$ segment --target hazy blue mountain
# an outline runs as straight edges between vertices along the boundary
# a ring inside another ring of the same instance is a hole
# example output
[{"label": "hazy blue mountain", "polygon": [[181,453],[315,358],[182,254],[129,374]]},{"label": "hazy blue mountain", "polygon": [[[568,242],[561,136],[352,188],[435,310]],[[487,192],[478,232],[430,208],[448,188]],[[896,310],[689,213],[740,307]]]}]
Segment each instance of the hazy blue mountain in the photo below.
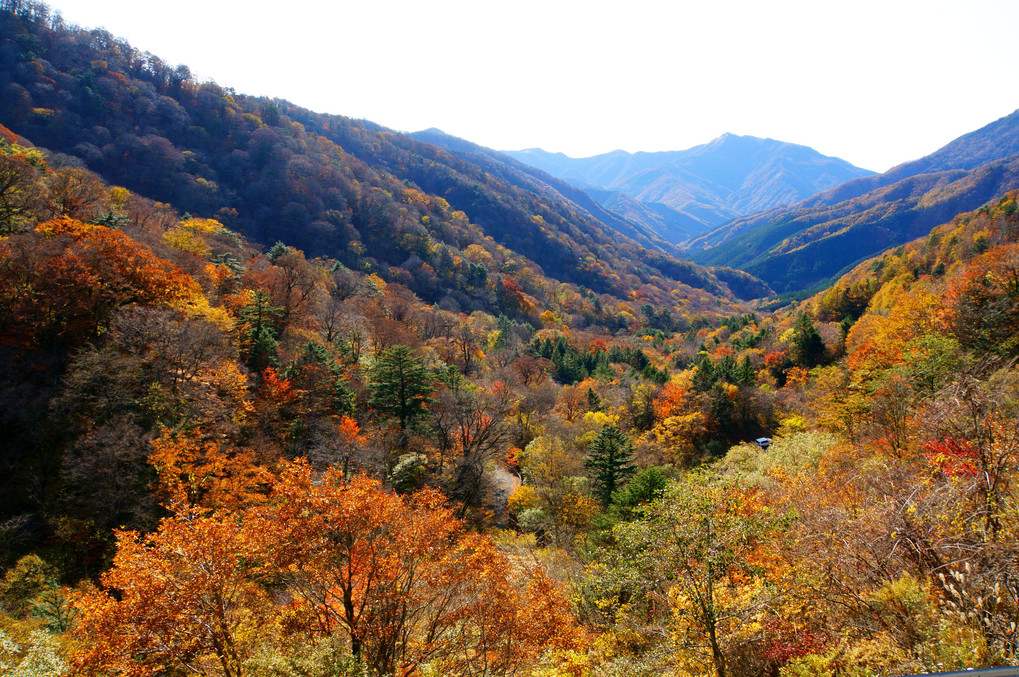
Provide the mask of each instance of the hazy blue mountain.
[{"label": "hazy blue mountain", "polygon": [[904,164],[887,172],[893,174],[907,172],[914,174],[932,171],[943,171],[953,169],[973,169],[982,165],[1019,153],[1019,109],[979,129],[964,135],[924,158]]},{"label": "hazy blue mountain", "polygon": [[642,202],[620,191],[613,191],[590,187],[585,189],[586,193],[606,209],[632,222],[640,224],[670,243],[676,243],[681,246],[685,243],[705,233],[704,223],[689,214],[678,211],[661,203]]},{"label": "hazy blue mountain", "polygon": [[[621,192],[644,204],[662,205],[679,214],[680,221],[706,228],[724,223],[734,218],[798,201],[852,179],[873,174],[842,160],[822,155],[809,147],[756,137],[726,134],[710,142],[682,151],[628,153],[620,150],[592,157],[575,159],[560,153],[551,153],[538,149],[505,152],[509,156],[538,168],[551,175],[582,187]],[[617,201],[616,197],[600,192],[601,199]]]},{"label": "hazy blue mountain", "polygon": [[858,261],[919,236],[958,213],[974,209],[1012,189],[1019,188],[1019,111],[960,138],[926,157],[896,167],[883,174],[856,179],[785,208],[776,208],[732,221],[689,243],[688,248],[697,263],[733,265],[757,276],[781,292],[802,290],[831,278]]},{"label": "hazy blue mountain", "polygon": [[[1019,153],[1019,109],[1011,114],[962,136],[936,151],[922,158],[901,164],[883,173],[848,181],[834,189],[817,194],[790,208],[830,206],[865,194],[876,189],[891,185],[907,178],[923,174],[953,170],[971,170],[994,161],[1006,158]],[[736,223],[727,225],[739,227]]]}]

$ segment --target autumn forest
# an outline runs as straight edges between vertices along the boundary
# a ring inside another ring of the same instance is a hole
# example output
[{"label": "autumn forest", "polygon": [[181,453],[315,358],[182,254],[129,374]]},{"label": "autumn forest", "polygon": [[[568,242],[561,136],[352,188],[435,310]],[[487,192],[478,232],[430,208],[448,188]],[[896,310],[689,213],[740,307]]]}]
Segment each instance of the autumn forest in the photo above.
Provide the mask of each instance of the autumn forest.
[{"label": "autumn forest", "polygon": [[[891,178],[868,178],[867,190],[834,189],[819,212],[880,234],[881,254],[862,253],[836,273],[814,265],[808,274],[692,264],[679,246],[540,171],[468,143],[436,145],[362,121],[314,113],[283,100],[251,97],[193,77],[103,31],[70,26],[39,2],[0,0],[0,673],[25,677],[364,677],[517,676],[524,677],[877,677],[1019,663],[1019,186],[1012,147],[976,142],[980,166],[913,176],[908,200]],[[750,260],[756,253],[707,249],[713,262]],[[765,233],[801,218],[768,212]],[[752,248],[754,230],[733,242]]]}]

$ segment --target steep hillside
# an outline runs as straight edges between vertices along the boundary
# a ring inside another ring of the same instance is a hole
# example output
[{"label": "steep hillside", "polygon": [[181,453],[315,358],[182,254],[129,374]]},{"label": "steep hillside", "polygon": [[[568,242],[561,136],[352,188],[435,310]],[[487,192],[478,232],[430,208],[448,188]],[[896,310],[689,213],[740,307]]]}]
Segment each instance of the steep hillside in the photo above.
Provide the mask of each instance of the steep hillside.
[{"label": "steep hillside", "polygon": [[582,207],[548,187],[521,181],[519,173],[485,168],[436,147],[367,123],[313,113],[283,101],[245,97],[212,83],[194,83],[186,67],[173,68],[100,30],[89,31],[64,26],[40,12],[0,12],[0,122],[37,145],[70,155],[108,180],[192,214],[217,218],[227,226],[263,243],[281,240],[313,255],[332,255],[349,267],[405,284],[430,303],[451,297],[462,310],[492,307],[476,268],[521,281],[525,292],[538,297],[544,276],[622,298],[645,286],[664,301],[673,291],[704,306],[710,294],[727,294],[725,287],[709,272],[660,251],[652,251],[619,234]]},{"label": "steep hillside", "polygon": [[531,166],[517,161],[504,154],[447,134],[436,128],[409,134],[414,139],[440,147],[519,188],[540,194],[552,194],[569,201],[605,226],[620,233],[647,248],[677,256],[679,251],[673,243],[677,241],[665,236],[661,231],[641,218],[631,218],[631,214],[606,206],[594,195]]},{"label": "steep hillside", "polygon": [[838,159],[823,156],[810,148],[769,139],[726,134],[709,143],[683,151],[632,154],[621,151],[586,158],[576,159],[535,149],[507,153],[520,161],[532,164],[557,177],[582,185],[623,192],[641,202],[666,205],[704,228],[722,223],[735,217],[798,201],[818,192],[871,173]]},{"label": "steep hillside", "polygon": [[1017,207],[1019,192],[1011,191],[977,210],[959,214],[916,239],[862,262],[844,275],[833,285],[804,302],[803,307],[820,321],[840,321],[848,316],[855,320],[867,312],[878,314],[887,310],[914,286],[937,282],[954,275],[959,276],[976,260],[998,247],[1015,245],[1019,238],[1019,213]]},{"label": "steep hillside", "polygon": [[1009,190],[1019,188],[1019,156],[987,164],[971,170],[960,169],[915,175],[831,205],[818,197],[792,210],[774,210],[731,224],[696,242],[695,247],[720,239],[718,244],[693,255],[693,260],[707,265],[714,264],[735,266],[763,279],[780,292],[794,292],[831,278],[861,259],[919,236],[958,213],[974,209]]},{"label": "steep hillside", "polygon": [[899,166],[889,171],[893,176],[905,173],[913,174],[932,171],[941,171],[951,169],[972,169],[995,160],[1019,153],[1019,109],[979,129],[964,135],[926,157]]}]

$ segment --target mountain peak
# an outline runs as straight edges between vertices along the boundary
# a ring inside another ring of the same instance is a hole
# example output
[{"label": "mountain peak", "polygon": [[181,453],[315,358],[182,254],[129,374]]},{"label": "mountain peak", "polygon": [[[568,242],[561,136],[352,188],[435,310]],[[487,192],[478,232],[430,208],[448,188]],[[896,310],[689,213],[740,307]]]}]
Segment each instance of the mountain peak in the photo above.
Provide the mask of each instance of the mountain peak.
[{"label": "mountain peak", "polygon": [[709,142],[683,151],[629,153],[618,150],[586,158],[574,159],[537,150],[506,153],[519,161],[533,166],[555,177],[578,185],[622,192],[641,202],[664,205],[692,217],[706,227],[718,225],[739,216],[799,201],[849,180],[873,173],[839,159],[825,156],[806,146],[727,132]]},{"label": "mountain peak", "polygon": [[[817,283],[868,256],[918,237],[957,213],[972,210],[1010,190],[1019,189],[1019,110],[962,136],[925,157],[895,167],[882,174],[856,178],[790,206],[736,219],[691,242],[688,249],[699,264],[722,263],[758,275],[780,292],[797,291]],[[889,206],[889,194],[897,196]]]}]

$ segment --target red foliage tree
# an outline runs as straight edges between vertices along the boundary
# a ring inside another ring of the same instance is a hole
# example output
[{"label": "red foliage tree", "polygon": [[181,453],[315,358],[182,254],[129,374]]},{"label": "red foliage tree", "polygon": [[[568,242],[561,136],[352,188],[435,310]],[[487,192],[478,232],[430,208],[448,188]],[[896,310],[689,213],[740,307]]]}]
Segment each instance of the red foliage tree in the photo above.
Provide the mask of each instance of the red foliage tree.
[{"label": "red foliage tree", "polygon": [[28,346],[50,341],[76,345],[93,337],[107,324],[117,308],[133,303],[182,307],[201,298],[201,289],[193,279],[175,266],[157,257],[146,247],[121,232],[100,226],[87,224],[66,217],[40,224],[33,232],[9,237],[0,243],[0,305],[7,310],[0,315],[0,334]]}]

